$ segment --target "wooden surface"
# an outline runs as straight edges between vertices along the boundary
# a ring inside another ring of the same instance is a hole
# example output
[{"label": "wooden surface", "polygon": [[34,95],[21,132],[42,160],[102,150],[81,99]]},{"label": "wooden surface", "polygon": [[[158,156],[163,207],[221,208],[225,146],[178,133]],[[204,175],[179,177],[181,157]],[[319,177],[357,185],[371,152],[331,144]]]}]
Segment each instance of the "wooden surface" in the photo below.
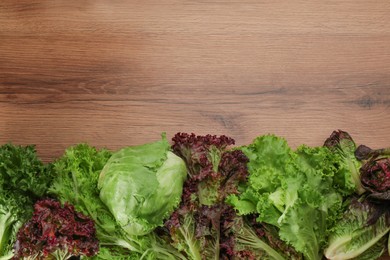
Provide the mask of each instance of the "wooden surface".
[{"label": "wooden surface", "polygon": [[320,145],[333,130],[339,128],[350,132],[357,142],[376,148],[390,145],[390,2],[386,0],[370,1],[353,0],[347,1],[159,1],[27,1],[1,0],[0,5],[0,143],[36,144],[40,155],[46,162],[59,156],[67,146],[81,142],[112,149],[157,140],[163,131],[170,137],[177,131],[231,135],[240,144],[248,144],[257,134],[274,133],[286,137],[293,147],[299,144]]},{"label": "wooden surface", "polygon": [[0,142],[35,143],[44,160],[50,160],[61,154],[65,147],[80,142],[85,142],[114,149],[125,145],[138,144],[158,139],[163,130],[170,136],[179,131],[186,132],[224,134],[234,137],[238,144],[249,143],[257,134],[272,133],[285,136],[294,147],[299,144],[320,145],[333,130],[339,128],[349,131],[357,142],[375,147],[390,146],[390,1],[385,1],[134,1],[25,1],[1,0],[0,5]]}]

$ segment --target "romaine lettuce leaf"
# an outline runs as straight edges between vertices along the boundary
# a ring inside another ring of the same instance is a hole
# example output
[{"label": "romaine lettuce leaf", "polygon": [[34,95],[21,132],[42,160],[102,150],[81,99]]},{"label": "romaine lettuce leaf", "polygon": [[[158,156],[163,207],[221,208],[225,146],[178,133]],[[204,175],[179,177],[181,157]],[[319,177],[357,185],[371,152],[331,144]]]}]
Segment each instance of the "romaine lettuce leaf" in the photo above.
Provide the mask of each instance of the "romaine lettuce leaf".
[{"label": "romaine lettuce leaf", "polygon": [[374,259],[380,256],[378,252],[384,251],[385,247],[385,243],[381,242],[382,250],[378,250],[378,243],[383,237],[387,238],[387,234],[390,230],[390,215],[388,209],[384,212],[382,207],[380,205],[370,202],[363,197],[359,198],[353,198],[349,206],[348,210],[344,212],[343,217],[332,229],[328,245],[324,252],[325,256],[329,259],[350,259],[358,257],[366,258],[372,255],[370,259]]}]

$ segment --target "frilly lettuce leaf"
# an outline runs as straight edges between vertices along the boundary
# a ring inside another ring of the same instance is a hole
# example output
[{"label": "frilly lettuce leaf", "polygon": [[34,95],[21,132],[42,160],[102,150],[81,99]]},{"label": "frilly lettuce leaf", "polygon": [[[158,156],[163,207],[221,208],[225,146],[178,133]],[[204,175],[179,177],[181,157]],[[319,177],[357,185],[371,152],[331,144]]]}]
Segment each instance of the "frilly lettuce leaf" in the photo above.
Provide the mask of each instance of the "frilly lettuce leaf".
[{"label": "frilly lettuce leaf", "polygon": [[86,144],[81,144],[70,147],[65,151],[64,155],[54,162],[54,167],[56,174],[52,185],[50,188],[50,193],[55,196],[63,203],[68,202],[74,205],[76,210],[81,212],[89,216],[95,221],[97,236],[100,242],[100,246],[101,252],[93,259],[173,259],[182,257],[162,240],[153,232],[144,236],[132,236],[126,233],[110,211],[100,198],[99,193],[98,184],[99,176],[104,166],[112,155],[112,152],[105,149],[97,149]]},{"label": "frilly lettuce leaf", "polygon": [[336,184],[335,179],[344,178],[346,173],[338,170],[337,165],[339,158],[326,147],[310,147],[303,145],[294,150],[289,147],[285,139],[272,135],[265,135],[255,139],[252,144],[240,148],[250,160],[248,164],[249,180],[246,187],[241,195],[232,195],[226,200],[241,214],[257,213],[257,221],[274,225],[278,228],[280,238],[292,246],[299,252],[303,253],[306,259],[320,259],[320,252],[325,245],[329,230],[339,217],[342,207],[343,193],[339,192],[341,188]]},{"label": "frilly lettuce leaf", "polygon": [[16,234],[20,226],[31,217],[35,200],[42,196],[45,196],[48,187],[52,179],[51,164],[46,165],[38,158],[35,147],[32,145],[25,146],[9,144],[0,145],[0,259],[9,259],[13,257],[13,244],[16,239]]},{"label": "frilly lettuce leaf", "polygon": [[340,130],[336,131],[333,131],[329,138],[326,139],[324,146],[328,147],[338,158],[336,165],[338,169],[341,174],[337,175],[334,181],[336,185],[340,187],[339,192],[348,195],[351,191],[360,194],[364,193],[364,189],[362,186],[360,179],[360,174],[359,170],[362,164],[355,155],[356,148],[356,144],[352,138],[347,132]]}]

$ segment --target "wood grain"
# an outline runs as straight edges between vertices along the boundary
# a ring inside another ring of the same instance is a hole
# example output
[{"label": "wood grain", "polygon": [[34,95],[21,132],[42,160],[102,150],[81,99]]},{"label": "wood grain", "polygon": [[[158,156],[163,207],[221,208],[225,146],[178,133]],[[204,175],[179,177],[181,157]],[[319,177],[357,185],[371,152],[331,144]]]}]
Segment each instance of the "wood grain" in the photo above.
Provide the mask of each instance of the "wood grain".
[{"label": "wood grain", "polygon": [[47,161],[60,155],[65,147],[78,142],[86,142],[115,149],[124,145],[137,144],[154,140],[164,131],[170,136],[179,131],[232,135],[240,145],[250,142],[255,136],[269,132],[285,136],[293,146],[299,144],[320,145],[332,130],[339,128],[349,131],[358,142],[377,147],[390,145],[389,129],[390,125],[390,3],[385,1],[221,1],[92,1],[0,1],[0,142],[36,143],[40,154]]},{"label": "wood grain", "polygon": [[99,147],[117,148],[157,140],[163,131],[170,136],[177,132],[224,134],[234,137],[239,145],[248,143],[255,137],[267,132],[285,136],[293,147],[300,144],[321,145],[333,129],[345,129],[359,142],[377,148],[390,145],[390,1],[277,1],[204,1],[73,1],[21,1],[1,0],[0,5],[0,143],[11,142],[22,144],[37,144],[38,152],[46,162],[60,155],[67,146],[81,142],[88,142]]}]

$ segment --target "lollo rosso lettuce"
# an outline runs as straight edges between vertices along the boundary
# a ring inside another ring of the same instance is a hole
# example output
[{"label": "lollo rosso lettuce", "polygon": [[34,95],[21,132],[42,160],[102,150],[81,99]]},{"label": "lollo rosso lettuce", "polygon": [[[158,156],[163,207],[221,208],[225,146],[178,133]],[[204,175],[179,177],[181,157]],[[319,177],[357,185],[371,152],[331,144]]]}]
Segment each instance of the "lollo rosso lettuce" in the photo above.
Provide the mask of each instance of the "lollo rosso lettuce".
[{"label": "lollo rosso lettuce", "polygon": [[128,235],[137,236],[148,234],[157,227],[163,225],[163,220],[169,217],[179,203],[187,173],[184,161],[170,151],[170,145],[164,135],[162,140],[152,143],[137,146],[127,147],[114,153],[105,165],[99,176],[98,187],[100,191],[100,198],[110,211],[122,228]]},{"label": "lollo rosso lettuce", "polygon": [[180,205],[166,222],[165,226],[169,232],[168,239],[173,246],[184,253],[187,259],[195,260],[210,259],[220,259],[224,252],[221,246],[223,242],[223,234],[221,228],[221,222],[222,218],[228,219],[232,217],[233,212],[229,212],[229,206],[223,203],[226,196],[226,191],[235,192],[238,182],[246,180],[246,165],[247,159],[240,151],[232,152],[226,151],[228,146],[234,143],[234,140],[225,136],[196,136],[193,134],[179,133],[174,136],[172,148],[175,154],[181,157],[186,163],[188,171],[188,178],[184,185],[184,189]]},{"label": "lollo rosso lettuce", "polygon": [[32,218],[24,224],[19,230],[17,234],[17,239],[14,247],[15,251],[14,259],[68,259],[73,256],[86,256],[90,257],[95,255],[98,251],[98,241],[96,237],[96,232],[93,221],[88,217],[74,210],[73,206],[66,203],[63,207],[58,201],[51,199],[38,200],[34,205],[34,212]]},{"label": "lollo rosso lettuce", "polygon": [[[188,178],[184,185],[184,189],[180,205],[166,222],[165,226],[169,232],[168,239],[172,245],[180,251],[184,252],[188,259],[196,260],[207,259],[219,259],[220,253],[221,228],[220,223],[222,216],[228,217],[226,210],[226,205],[223,205],[224,193],[225,187],[234,187],[233,183],[241,178],[245,178],[245,172],[240,171],[241,166],[240,157],[225,153],[226,147],[234,142],[232,139],[225,136],[196,136],[193,134],[179,133],[174,136],[172,148],[175,154],[181,157],[186,163],[188,171]],[[230,159],[234,159],[236,168],[230,167],[229,160],[221,159],[226,156]],[[225,165],[226,171],[222,170],[220,165]]]},{"label": "lollo rosso lettuce", "polygon": [[233,208],[224,201],[231,194],[239,194],[241,187],[247,180],[248,173],[247,168],[248,159],[242,151],[227,148],[234,143],[233,139],[224,135],[220,136],[210,135],[198,136],[194,134],[178,133],[173,138],[172,150],[186,162],[188,173],[188,177],[184,185],[184,189],[180,205],[165,223],[165,239],[185,255],[186,259],[197,260],[220,259],[246,259],[250,260],[259,259],[298,259],[293,251],[288,251],[287,246],[270,232],[262,227],[252,225],[251,221],[239,216]]}]

